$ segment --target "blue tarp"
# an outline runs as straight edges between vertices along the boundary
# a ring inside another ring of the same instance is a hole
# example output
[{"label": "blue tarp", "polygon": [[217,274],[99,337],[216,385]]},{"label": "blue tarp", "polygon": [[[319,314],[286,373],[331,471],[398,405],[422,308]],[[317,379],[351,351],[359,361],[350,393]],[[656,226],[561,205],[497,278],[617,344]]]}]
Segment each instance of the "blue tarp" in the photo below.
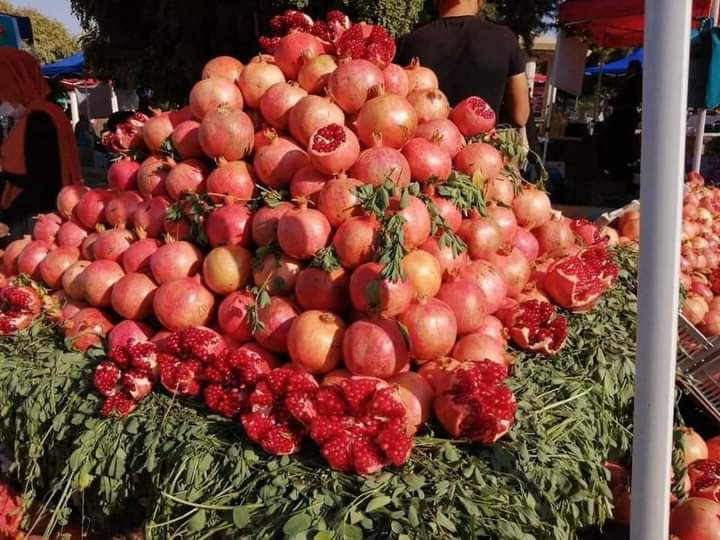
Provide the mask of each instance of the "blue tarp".
[{"label": "blue tarp", "polygon": [[45,77],[50,77],[82,75],[85,63],[84,54],[80,52],[54,63],[42,66],[42,72]]},{"label": "blue tarp", "polygon": [[626,57],[611,63],[606,64],[603,66],[595,66],[586,69],[585,74],[588,75],[598,75],[601,71],[605,75],[621,75],[626,72],[631,61],[636,60],[642,62],[643,64],[644,50],[641,48],[636,49]]}]

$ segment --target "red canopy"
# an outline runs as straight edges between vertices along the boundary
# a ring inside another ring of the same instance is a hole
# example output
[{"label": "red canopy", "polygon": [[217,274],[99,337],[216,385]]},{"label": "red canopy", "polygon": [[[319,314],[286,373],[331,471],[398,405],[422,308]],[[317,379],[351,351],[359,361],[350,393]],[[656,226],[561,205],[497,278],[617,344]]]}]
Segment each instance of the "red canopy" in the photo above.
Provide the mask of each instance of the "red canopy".
[{"label": "red canopy", "polygon": [[[560,7],[560,15],[559,20],[561,25],[571,26],[583,32],[595,42],[606,47],[641,47],[643,43],[644,13],[644,0],[566,0]],[[709,12],[711,0],[694,0],[693,7],[693,19],[707,17]]]}]

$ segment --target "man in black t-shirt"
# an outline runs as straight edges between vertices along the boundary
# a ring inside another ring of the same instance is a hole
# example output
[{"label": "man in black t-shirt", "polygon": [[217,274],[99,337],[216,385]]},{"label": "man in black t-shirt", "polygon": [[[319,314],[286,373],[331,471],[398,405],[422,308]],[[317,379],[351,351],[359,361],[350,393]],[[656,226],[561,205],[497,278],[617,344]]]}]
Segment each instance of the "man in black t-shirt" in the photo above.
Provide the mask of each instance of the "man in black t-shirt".
[{"label": "man in black t-shirt", "polygon": [[509,28],[493,24],[478,15],[485,0],[435,0],[441,18],[416,30],[401,40],[395,62],[405,66],[415,57],[420,59],[421,64],[433,69],[438,76],[441,89],[447,96],[453,106],[469,96],[481,96],[497,113],[500,118],[518,127],[526,126],[530,112],[530,107],[525,69],[526,62],[515,35]]}]

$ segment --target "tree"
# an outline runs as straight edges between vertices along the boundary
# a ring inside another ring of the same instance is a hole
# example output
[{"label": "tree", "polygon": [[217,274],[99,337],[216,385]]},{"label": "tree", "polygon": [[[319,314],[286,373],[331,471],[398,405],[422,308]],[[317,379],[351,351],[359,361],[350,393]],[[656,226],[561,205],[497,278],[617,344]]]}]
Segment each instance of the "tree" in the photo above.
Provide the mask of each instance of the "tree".
[{"label": "tree", "polygon": [[29,17],[32,23],[34,39],[32,50],[41,63],[51,63],[66,57],[78,51],[79,46],[62,23],[46,16],[34,9],[16,7],[4,0],[0,0],[0,12],[18,16]]},{"label": "tree", "polygon": [[[270,32],[268,26],[272,16],[288,8],[301,9],[315,17],[333,9],[342,9],[354,19],[381,23],[396,35],[403,35],[432,16],[432,0],[182,0],[69,0],[86,33],[82,40],[87,60],[96,76],[110,78],[127,87],[147,85],[155,89],[161,97],[181,103],[207,60],[221,54],[228,54],[247,61],[258,52],[257,38]],[[527,39],[547,25],[545,16],[554,9],[558,0],[491,0],[495,20],[508,24]],[[524,6],[523,10],[515,9],[516,5]]]}]

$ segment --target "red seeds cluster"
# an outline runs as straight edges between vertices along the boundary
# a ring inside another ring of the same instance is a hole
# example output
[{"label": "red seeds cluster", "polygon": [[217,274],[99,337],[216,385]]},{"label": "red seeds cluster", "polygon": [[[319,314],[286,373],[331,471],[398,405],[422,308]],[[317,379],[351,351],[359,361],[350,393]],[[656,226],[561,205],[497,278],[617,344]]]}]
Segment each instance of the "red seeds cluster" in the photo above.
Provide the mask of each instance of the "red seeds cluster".
[{"label": "red seeds cluster", "polygon": [[709,499],[720,503],[720,462],[709,460],[697,460],[690,464],[688,468],[688,472],[691,482],[691,497],[700,497]]},{"label": "red seeds cluster", "polygon": [[368,25],[362,23],[351,26],[341,37],[337,45],[337,53],[341,58],[364,59],[370,61],[383,68],[389,64],[395,56],[396,48],[395,42],[386,29],[379,25],[373,26],[369,29]]},{"label": "red seeds cluster", "polygon": [[0,335],[7,335],[12,334],[27,327],[39,313],[41,309],[41,300],[37,294],[32,288],[25,287],[8,286],[0,289]]},{"label": "red seeds cluster", "polygon": [[316,132],[312,142],[312,149],[319,153],[331,153],[338,149],[346,141],[347,137],[344,127],[337,124],[330,124],[321,128]]},{"label": "red seeds cluster", "polygon": [[540,352],[547,355],[554,355],[564,346],[568,332],[568,323],[566,318],[558,314],[553,306],[549,303],[536,300],[532,300],[521,303],[516,309],[509,332],[510,336],[514,343],[521,348],[533,352]]},{"label": "red seeds cluster", "polygon": [[468,104],[475,113],[482,118],[487,119],[495,119],[496,114],[486,101],[479,97],[474,96],[467,99]]}]

